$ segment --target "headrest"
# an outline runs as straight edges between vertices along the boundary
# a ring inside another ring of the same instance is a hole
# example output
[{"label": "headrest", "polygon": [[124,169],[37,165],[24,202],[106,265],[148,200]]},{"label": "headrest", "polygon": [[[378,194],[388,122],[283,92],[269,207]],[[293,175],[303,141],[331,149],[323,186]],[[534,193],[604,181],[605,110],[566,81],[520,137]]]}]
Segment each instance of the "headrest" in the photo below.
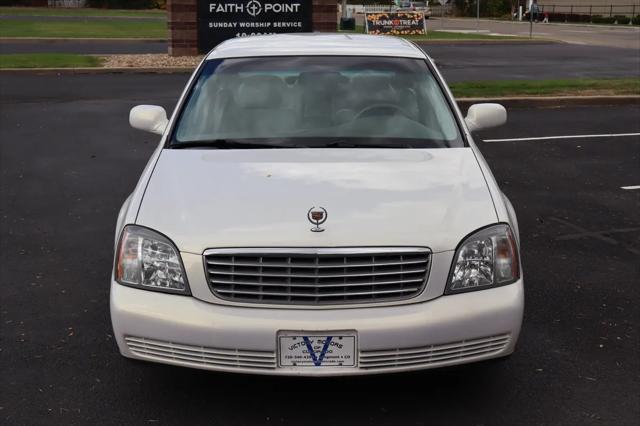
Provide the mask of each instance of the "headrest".
[{"label": "headrest", "polygon": [[354,76],[351,80],[351,83],[353,88],[356,93],[379,92],[388,89],[391,82],[391,80],[389,77],[380,75],[362,75],[358,76]]},{"label": "headrest", "polygon": [[330,89],[348,82],[348,78],[337,72],[304,72],[299,75],[299,84],[307,86],[311,85],[312,87],[324,89]]},{"label": "headrest", "polygon": [[279,107],[282,101],[282,94],[285,88],[285,83],[279,78],[275,76],[253,76],[242,79],[235,95],[235,102],[241,108],[268,108]]}]

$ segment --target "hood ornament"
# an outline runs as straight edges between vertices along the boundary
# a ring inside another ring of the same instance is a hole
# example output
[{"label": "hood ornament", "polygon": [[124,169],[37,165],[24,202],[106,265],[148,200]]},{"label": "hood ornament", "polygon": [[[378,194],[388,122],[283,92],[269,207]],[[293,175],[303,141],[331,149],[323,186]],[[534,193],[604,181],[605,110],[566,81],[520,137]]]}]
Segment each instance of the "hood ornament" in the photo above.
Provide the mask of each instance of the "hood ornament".
[{"label": "hood ornament", "polygon": [[313,206],[307,213],[307,217],[310,222],[316,226],[310,229],[313,232],[322,232],[326,229],[320,227],[320,225],[327,221],[327,211],[322,207],[317,207]]}]

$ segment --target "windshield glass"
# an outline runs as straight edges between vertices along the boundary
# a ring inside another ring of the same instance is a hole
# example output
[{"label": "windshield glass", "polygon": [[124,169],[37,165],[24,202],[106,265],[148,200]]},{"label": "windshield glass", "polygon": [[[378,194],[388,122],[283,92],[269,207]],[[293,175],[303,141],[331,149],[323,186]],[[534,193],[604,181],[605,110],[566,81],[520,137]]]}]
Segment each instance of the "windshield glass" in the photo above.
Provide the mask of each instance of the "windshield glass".
[{"label": "windshield glass", "polygon": [[197,80],[180,115],[170,144],[172,148],[198,147],[225,148],[304,148],[339,147],[441,148],[464,146],[456,122],[442,91],[424,60],[407,58],[306,56],[302,57],[270,57],[211,60],[206,63]]}]

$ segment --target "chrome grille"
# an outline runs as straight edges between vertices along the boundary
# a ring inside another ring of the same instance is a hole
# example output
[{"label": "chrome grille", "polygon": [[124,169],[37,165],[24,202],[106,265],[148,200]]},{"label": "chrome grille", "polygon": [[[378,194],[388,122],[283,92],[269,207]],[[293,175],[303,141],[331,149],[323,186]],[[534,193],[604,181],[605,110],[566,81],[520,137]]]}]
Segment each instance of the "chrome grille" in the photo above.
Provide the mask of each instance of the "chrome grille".
[{"label": "chrome grille", "polygon": [[205,263],[208,281],[213,292],[219,298],[238,302],[276,304],[323,305],[357,303],[373,303],[411,298],[419,294],[426,284],[430,263],[430,250],[423,248],[363,248],[345,249],[231,249],[209,250],[205,253]]},{"label": "chrome grille", "polygon": [[396,367],[424,366],[468,359],[491,354],[504,350],[510,342],[510,334],[502,334],[493,336],[444,344],[434,345],[423,347],[405,348],[371,351],[360,351],[359,366],[362,369],[380,369]]},{"label": "chrome grille", "polygon": [[276,365],[275,352],[266,352],[230,349],[209,348],[156,340],[140,337],[126,336],[125,340],[129,348],[133,353],[142,357],[172,361],[189,364],[195,366],[213,366],[221,368],[265,369],[274,369]]}]

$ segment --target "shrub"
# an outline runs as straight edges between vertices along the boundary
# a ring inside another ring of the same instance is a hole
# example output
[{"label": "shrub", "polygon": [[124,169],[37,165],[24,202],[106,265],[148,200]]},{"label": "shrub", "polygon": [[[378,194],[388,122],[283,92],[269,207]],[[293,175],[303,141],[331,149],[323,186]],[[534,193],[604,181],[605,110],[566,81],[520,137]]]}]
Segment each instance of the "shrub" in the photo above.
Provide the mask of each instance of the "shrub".
[{"label": "shrub", "polygon": [[148,9],[160,7],[157,0],[87,0],[87,6],[97,8],[124,9]]},{"label": "shrub", "polygon": [[628,17],[623,15],[616,15],[613,17],[618,24],[626,24],[628,25],[631,20],[632,19]]},{"label": "shrub", "polygon": [[[481,1],[480,6],[480,12],[481,16],[492,17],[497,17],[506,14],[510,14],[512,4],[511,0],[487,0],[485,1]],[[463,15],[468,16],[476,16],[477,12],[475,0],[455,0],[456,9]]]},{"label": "shrub", "polygon": [[0,6],[19,6],[40,7],[46,7],[48,4],[48,0],[0,0]]},{"label": "shrub", "polygon": [[594,23],[603,24],[614,24],[616,20],[616,18],[614,17],[605,17],[597,15],[593,16],[591,21]]}]

